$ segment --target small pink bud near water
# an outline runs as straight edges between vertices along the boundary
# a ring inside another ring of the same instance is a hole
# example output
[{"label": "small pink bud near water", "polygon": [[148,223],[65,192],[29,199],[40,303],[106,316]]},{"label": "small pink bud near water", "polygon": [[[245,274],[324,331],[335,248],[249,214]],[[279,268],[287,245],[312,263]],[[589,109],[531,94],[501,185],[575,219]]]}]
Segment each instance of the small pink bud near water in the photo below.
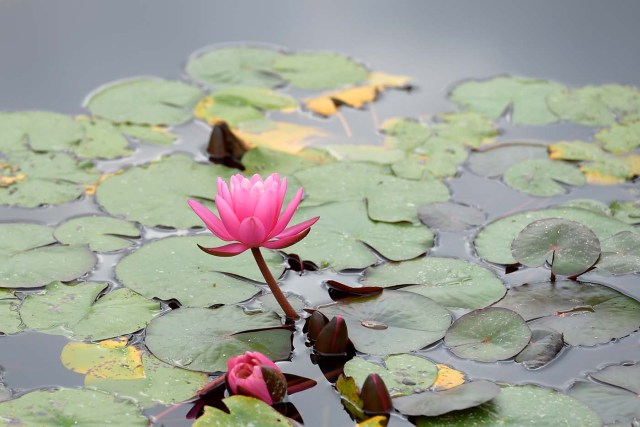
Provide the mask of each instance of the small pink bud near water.
[{"label": "small pink bud near water", "polygon": [[286,396],[287,388],[287,383],[286,379],[276,364],[264,355],[258,352],[246,352],[245,354],[228,359],[227,364],[228,370],[226,376],[226,380],[228,388],[231,394],[237,394],[249,396],[257,398],[271,405],[280,401]]},{"label": "small pink bud near water", "polygon": [[369,374],[363,384],[360,396],[363,403],[363,409],[366,414],[371,415],[388,415],[393,409],[393,404],[387,388],[381,377],[377,374]]}]

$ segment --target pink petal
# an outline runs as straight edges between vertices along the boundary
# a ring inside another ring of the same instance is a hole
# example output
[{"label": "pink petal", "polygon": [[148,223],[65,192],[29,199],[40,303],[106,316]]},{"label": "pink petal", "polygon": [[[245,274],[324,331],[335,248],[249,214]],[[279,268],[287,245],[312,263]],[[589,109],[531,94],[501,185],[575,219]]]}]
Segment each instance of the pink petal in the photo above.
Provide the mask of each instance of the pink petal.
[{"label": "pink petal", "polygon": [[232,203],[231,195],[230,194],[229,189],[226,183],[222,178],[218,177],[217,182],[217,195],[223,198],[227,201],[228,205]]},{"label": "pink petal", "polygon": [[239,240],[237,239],[240,223],[235,213],[225,199],[219,196],[216,196],[215,200],[221,220],[225,227],[225,228],[230,235],[235,237],[235,240]]},{"label": "pink petal", "polygon": [[265,190],[258,202],[253,213],[253,216],[257,217],[263,224],[267,233],[269,233],[276,223],[279,212],[276,208],[277,200],[276,190],[272,188]]},{"label": "pink petal", "polygon": [[279,239],[287,237],[298,234],[308,228],[315,224],[320,217],[316,217],[311,219],[304,221],[296,225],[290,227],[286,229],[278,235],[274,237]]},{"label": "pink petal", "polygon": [[275,237],[283,231],[288,224],[295,212],[295,211],[300,203],[303,195],[303,191],[301,187],[297,192],[295,196],[290,202],[284,211],[280,216],[276,225],[271,232],[269,238]]},{"label": "pink petal", "polygon": [[228,257],[237,255],[245,251],[251,247],[240,243],[232,243],[224,246],[213,248],[207,248],[202,246],[198,244],[198,247],[203,251],[211,255],[223,257]]},{"label": "pink petal", "polygon": [[267,236],[265,228],[261,221],[257,218],[252,216],[243,220],[240,225],[239,230],[239,241],[251,247],[255,247],[260,246]]},{"label": "pink petal", "polygon": [[279,367],[270,359],[262,353],[258,352],[248,352],[244,353],[250,357],[250,363],[257,365],[270,367],[280,371]]},{"label": "pink petal", "polygon": [[195,200],[189,199],[188,202],[189,205],[199,218],[204,222],[208,229],[212,232],[218,237],[223,240],[230,241],[237,240],[230,236],[220,219],[212,212],[204,206]]},{"label": "pink petal", "polygon": [[228,371],[226,375],[225,374],[225,379],[226,383],[229,388],[229,389],[232,394],[236,394],[237,392],[237,388],[236,377],[228,374],[231,370],[232,369],[228,369]]},{"label": "pink petal", "polygon": [[243,379],[238,378],[237,385],[238,389],[244,393],[257,398],[265,402],[270,405],[273,404],[273,401],[263,377],[261,367],[259,366],[254,366],[252,375],[247,378]]},{"label": "pink petal", "polygon": [[254,174],[250,179],[251,184],[253,185],[257,183],[258,182],[264,182],[259,174]]},{"label": "pink petal", "polygon": [[257,199],[253,198],[250,193],[249,189],[243,188],[238,188],[234,196],[232,208],[240,222],[249,217],[252,216],[254,208],[257,203]]},{"label": "pink petal", "polygon": [[270,249],[280,249],[288,247],[298,242],[304,238],[309,234],[310,230],[308,227],[306,230],[296,235],[272,241],[265,242],[260,246]]}]

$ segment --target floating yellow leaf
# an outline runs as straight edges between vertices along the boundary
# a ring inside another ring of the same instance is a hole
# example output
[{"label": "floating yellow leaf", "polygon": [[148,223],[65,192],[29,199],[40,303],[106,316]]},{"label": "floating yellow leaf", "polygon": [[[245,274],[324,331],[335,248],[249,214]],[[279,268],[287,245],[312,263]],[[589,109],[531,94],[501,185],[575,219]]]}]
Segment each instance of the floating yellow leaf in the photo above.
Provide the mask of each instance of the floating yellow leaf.
[{"label": "floating yellow leaf", "polygon": [[434,391],[441,391],[445,390],[462,385],[465,381],[465,374],[446,365],[442,364],[437,364],[438,369],[438,373],[435,381],[431,388]]},{"label": "floating yellow leaf", "polygon": [[394,75],[381,72],[373,72],[369,74],[367,80],[371,86],[377,87],[380,91],[386,88],[406,88],[410,86],[410,77],[401,75]]},{"label": "floating yellow leaf", "polygon": [[353,87],[338,91],[327,93],[315,98],[308,99],[304,101],[306,109],[323,116],[330,116],[336,114],[340,105],[346,105],[353,108],[361,108],[366,104],[375,101],[379,91],[378,87],[371,85]]},{"label": "floating yellow leaf", "polygon": [[62,350],[61,359],[64,366],[68,369],[81,374],[86,374],[85,381],[89,381],[91,378],[112,379],[131,379],[144,378],[144,372],[142,360],[143,351],[131,346],[127,346],[127,338],[121,338],[94,343],[68,342]]},{"label": "floating yellow leaf", "polygon": [[274,129],[259,133],[251,133],[238,131],[234,134],[252,146],[260,146],[269,148],[275,150],[282,151],[294,154],[297,153],[312,142],[311,138],[326,135],[320,129],[283,122],[277,122]]},{"label": "floating yellow leaf", "polygon": [[338,108],[333,100],[329,97],[323,97],[314,98],[305,100],[305,106],[308,110],[320,115],[327,117],[335,114],[338,112]]},{"label": "floating yellow leaf", "polygon": [[361,422],[361,423],[357,424],[357,427],[384,427],[387,425],[388,419],[386,416],[379,415],[374,417],[373,417]]},{"label": "floating yellow leaf", "polygon": [[98,185],[99,185],[107,179],[112,176],[119,174],[123,172],[124,171],[120,170],[115,172],[102,174],[94,184],[88,184],[84,186],[85,190],[85,194],[88,196],[92,196],[96,193]]}]

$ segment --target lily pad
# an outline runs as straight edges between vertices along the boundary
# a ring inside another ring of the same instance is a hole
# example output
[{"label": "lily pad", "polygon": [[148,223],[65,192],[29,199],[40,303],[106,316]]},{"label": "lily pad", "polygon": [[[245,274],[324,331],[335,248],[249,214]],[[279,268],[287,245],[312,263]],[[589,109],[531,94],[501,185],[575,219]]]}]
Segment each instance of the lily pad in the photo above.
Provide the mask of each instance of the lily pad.
[{"label": "lily pad", "polygon": [[20,151],[28,148],[25,144],[37,151],[61,151],[67,149],[72,145],[79,142],[83,137],[83,127],[69,116],[57,113],[44,111],[28,111],[22,112],[0,113],[0,151],[5,152]]},{"label": "lily pad", "polygon": [[[121,260],[116,267],[116,277],[127,287],[148,298],[158,298],[164,300],[176,299],[186,306],[206,307],[216,304],[228,304],[235,303],[248,299],[259,291],[257,287],[249,283],[221,273],[229,273],[257,281],[264,280],[249,251],[234,257],[214,257],[203,252],[196,246],[213,247],[221,246],[224,242],[213,236],[191,236],[189,237],[170,237],[149,243]],[[279,277],[284,270],[282,258],[274,252],[262,251],[273,277]]]},{"label": "lily pad", "polygon": [[126,124],[121,124],[117,126],[120,131],[130,137],[143,142],[159,145],[172,145],[178,137],[178,135],[168,131],[166,127],[156,126],[150,126]]},{"label": "lily pad", "polygon": [[131,246],[132,242],[124,237],[140,238],[140,230],[134,224],[124,220],[106,216],[90,215],[71,219],[60,225],[54,230],[54,236],[60,243],[71,245],[83,245],[88,244],[92,251],[99,252],[113,252],[121,250]]},{"label": "lily pad", "polygon": [[504,386],[497,397],[482,405],[466,411],[458,411],[436,417],[418,417],[417,422],[417,427],[461,427],[465,426],[484,427],[492,427],[498,425],[513,427],[519,426],[556,427],[600,427],[602,423],[598,415],[578,400],[554,390],[544,388],[533,385],[523,385],[521,386]]},{"label": "lily pad", "polygon": [[112,215],[121,215],[150,227],[159,226],[182,228],[201,226],[201,222],[188,206],[186,202],[187,198],[196,198],[211,209],[215,195],[215,177],[220,176],[226,179],[232,175],[235,170],[222,166],[198,163],[183,154],[175,154],[163,158],[159,161],[144,165],[131,167],[124,172],[110,177],[98,186],[96,197],[101,206]]},{"label": "lily pad", "polygon": [[0,403],[0,421],[8,425],[40,426],[51,425],[104,425],[127,426],[147,426],[149,422],[134,403],[119,400],[115,396],[101,391],[84,389],[66,389],[37,390],[27,393],[16,399]]},{"label": "lily pad", "polygon": [[364,284],[368,286],[381,286],[385,287],[404,284],[415,284],[415,286],[405,287],[401,290],[423,295],[448,308],[470,310],[486,307],[502,298],[506,294],[506,289],[502,282],[488,269],[466,261],[448,258],[425,257],[398,263],[389,263],[366,269],[363,279]]},{"label": "lily pad", "polygon": [[532,329],[531,342],[516,356],[515,361],[524,365],[528,369],[536,369],[545,365],[555,358],[563,347],[564,341],[561,333],[544,329]]},{"label": "lily pad", "polygon": [[561,184],[580,186],[585,184],[585,178],[578,168],[571,164],[566,162],[549,160],[550,159],[530,159],[516,164],[507,169],[504,175],[504,180],[506,184],[515,189],[535,196],[548,197],[565,193],[566,189]]},{"label": "lily pad", "polygon": [[0,335],[8,335],[17,333],[23,330],[22,322],[18,312],[18,309],[21,301],[10,291],[3,289],[0,292]]},{"label": "lily pad", "polygon": [[378,258],[367,246],[371,246],[388,259],[397,261],[414,258],[426,252],[433,245],[433,234],[426,227],[407,224],[392,224],[372,221],[368,218],[365,205],[361,200],[337,203],[329,203],[315,207],[304,207],[299,209],[291,222],[294,223],[317,216],[322,217],[314,226],[310,234],[300,242],[286,249],[286,253],[295,253],[305,260],[311,261],[322,268],[330,267],[337,271],[348,268],[363,268],[375,263]]},{"label": "lily pad", "polygon": [[452,232],[463,231],[483,224],[486,218],[486,214],[480,209],[474,206],[452,202],[444,202],[442,203],[433,203],[422,206],[418,208],[418,215],[422,223],[436,230]]},{"label": "lily pad", "polygon": [[55,280],[69,281],[78,278],[91,270],[97,262],[96,258],[86,246],[69,246],[55,245],[55,239],[50,228],[42,225],[23,223],[6,223],[0,225],[0,286],[12,288],[27,288],[43,286]]},{"label": "lily pad", "polygon": [[237,46],[239,47],[214,48],[207,50],[192,57],[186,65],[186,73],[195,80],[211,87],[217,87],[241,85],[265,87],[272,88],[283,84],[281,78],[271,71],[273,62],[283,54],[279,51],[272,49],[247,46]]},{"label": "lily pad", "polygon": [[413,119],[403,118],[393,118],[383,122],[381,129],[385,136],[385,145],[394,148],[405,150],[410,150],[424,143],[431,136],[432,132],[425,124]]},{"label": "lily pad", "polygon": [[117,123],[127,123],[157,125],[176,125],[191,119],[191,108],[204,95],[198,88],[182,82],[166,80],[152,77],[145,77],[117,82],[101,87],[93,93],[86,103],[86,107],[94,114]]},{"label": "lily pad", "polygon": [[597,200],[591,199],[574,199],[562,204],[562,206],[577,208],[588,210],[605,216],[611,216],[611,211],[607,205]]},{"label": "lily pad", "polygon": [[345,56],[333,53],[298,53],[282,55],[273,62],[272,69],[293,86],[297,88],[315,90],[333,89],[362,82],[366,80],[368,72],[364,66]]},{"label": "lily pad", "polygon": [[532,329],[540,328],[553,330],[563,334],[564,342],[574,346],[592,346],[605,343],[628,335],[640,328],[640,302],[605,286],[582,282],[564,281],[521,285],[510,289],[505,297],[493,306],[507,308],[515,311],[528,321]]},{"label": "lily pad", "polygon": [[463,143],[439,137],[431,137],[427,141],[415,148],[409,153],[405,159],[397,161],[392,165],[392,169],[395,175],[399,177],[415,180],[421,180],[427,173],[436,177],[452,177],[457,174],[459,165],[463,163],[466,159],[468,154],[467,150]]},{"label": "lily pad", "polygon": [[547,124],[557,121],[557,117],[549,110],[546,100],[547,95],[557,92],[563,87],[555,82],[522,78],[513,76],[499,76],[488,80],[470,80],[462,83],[455,87],[449,95],[450,99],[462,107],[482,114],[492,119],[496,119],[503,115],[510,106],[512,110],[512,121],[516,124]]},{"label": "lily pad", "polygon": [[230,427],[247,426],[278,427],[293,426],[289,419],[261,400],[247,396],[235,395],[221,400],[229,411],[228,413],[220,409],[209,406],[205,406],[203,415],[196,420],[192,427]]},{"label": "lily pad", "polygon": [[600,383],[581,381],[576,381],[567,393],[571,396],[587,405],[599,414],[605,424],[610,425],[617,423],[624,425],[633,425],[634,420],[640,420],[640,405],[638,405],[638,396],[640,392],[640,365],[634,364],[632,365],[617,365],[609,366],[600,371],[590,374],[590,377]]},{"label": "lily pad", "polygon": [[28,328],[55,335],[62,335],[81,340],[96,341],[132,333],[144,328],[160,311],[160,304],[146,299],[128,289],[116,289],[99,298],[98,297],[106,288],[108,284],[91,282],[68,285],[54,281],[45,288],[44,293],[27,295],[20,309],[20,316]]},{"label": "lily pad", "polygon": [[332,156],[341,161],[370,162],[380,164],[391,164],[404,158],[405,154],[403,150],[389,148],[381,146],[362,145],[350,144],[333,144],[324,146]]},{"label": "lily pad", "polygon": [[470,112],[454,113],[444,113],[436,116],[436,121],[429,126],[435,134],[441,138],[461,143],[468,147],[477,148],[484,144],[495,142],[495,138],[499,135],[499,131],[495,128],[494,124],[484,116],[471,110]]},{"label": "lily pad", "polygon": [[334,161],[331,155],[320,150],[304,149],[294,155],[286,152],[258,146],[248,151],[242,158],[242,163],[246,168],[245,173],[248,175],[256,173],[263,175],[267,175],[271,173],[277,172],[281,174],[289,174],[324,163]]},{"label": "lily pad", "polygon": [[487,261],[500,264],[514,264],[518,262],[512,257],[511,248],[512,242],[520,232],[529,224],[538,220],[550,218],[561,218],[578,222],[592,230],[601,242],[622,231],[635,231],[633,227],[615,219],[585,209],[559,206],[557,207],[521,213],[496,220],[483,228],[477,236],[474,243],[479,256]]},{"label": "lily pad", "polygon": [[636,224],[640,224],[640,199],[639,201],[631,202],[624,203],[615,201],[611,203],[610,207],[611,211],[613,217],[625,223],[634,225]]},{"label": "lily pad", "polygon": [[79,142],[70,146],[68,149],[80,157],[85,158],[113,159],[131,155],[134,151],[128,148],[129,142],[120,131],[120,130],[109,121],[81,116],[77,118],[84,130],[84,136]]},{"label": "lily pad", "polygon": [[84,195],[87,186],[95,183],[99,178],[99,174],[90,162],[81,162],[67,154],[61,153],[38,154],[29,152],[15,152],[7,155],[0,164],[0,204],[31,208],[43,205],[57,205],[73,201]]},{"label": "lily pad", "polygon": [[613,153],[626,153],[640,147],[640,120],[633,121],[627,121],[620,123],[615,123],[611,125],[611,127],[602,129],[597,132],[595,136],[595,140],[603,145],[604,149]]},{"label": "lily pad", "polygon": [[280,319],[274,312],[246,315],[241,307],[234,306],[223,306],[216,309],[194,308],[180,308],[155,319],[146,329],[145,343],[151,352],[162,361],[188,370],[207,372],[226,371],[226,363],[228,358],[250,351],[259,351],[272,360],[282,360],[288,358],[291,350],[291,331],[281,327]]},{"label": "lily pad", "polygon": [[430,299],[413,293],[386,290],[380,294],[375,296],[346,299],[329,306],[318,308],[322,313],[329,318],[340,315],[345,319],[349,332],[349,337],[357,350],[361,352],[376,355],[394,354],[418,350],[431,344],[442,338],[451,321],[451,314],[444,308]]},{"label": "lily pad", "polygon": [[524,349],[531,337],[531,332],[524,319],[514,311],[501,308],[488,308],[473,311],[457,319],[451,326],[447,332],[444,341],[445,346],[458,357],[485,362],[493,362],[508,359],[514,356]]},{"label": "lily pad", "polygon": [[529,267],[539,267],[547,263],[551,266],[552,273],[569,276],[577,275],[586,271],[595,264],[600,255],[600,242],[595,234],[587,227],[578,222],[559,218],[549,218],[532,222],[522,230],[514,240],[511,247],[513,257],[522,264]]},{"label": "lily pad", "polygon": [[125,336],[113,339],[102,341],[98,343],[68,342],[62,350],[60,357],[62,364],[69,370],[85,375],[85,386],[88,381],[98,379],[116,379],[120,380],[145,378],[142,362],[143,351],[132,345],[128,345],[128,340]]},{"label": "lily pad", "polygon": [[523,143],[511,143],[509,144],[492,146],[491,148],[484,151],[476,151],[472,152],[467,163],[470,170],[475,174],[486,177],[497,177],[503,174],[513,165],[529,159],[547,159],[547,147],[542,145],[538,145]]},{"label": "lily pad", "polygon": [[383,360],[384,365],[373,363],[365,360],[359,357],[355,357],[346,363],[344,367],[344,374],[354,378],[358,387],[362,387],[368,375],[372,373],[378,374],[384,382],[392,398],[393,397],[409,395],[416,393],[420,393],[430,388],[433,384],[437,377],[438,369],[434,363],[427,359],[409,354],[401,354],[397,355],[386,356]]},{"label": "lily pad", "polygon": [[631,232],[620,232],[603,241],[602,244],[602,254],[600,259],[596,265],[596,272],[603,272],[607,274],[618,275],[631,274],[640,272],[640,234]]},{"label": "lily pad", "polygon": [[437,416],[454,411],[457,411],[474,407],[487,402],[498,396],[501,390],[499,386],[489,381],[480,380],[466,383],[450,389],[442,391],[427,391],[420,393],[393,399],[394,408],[405,415],[414,416]]}]

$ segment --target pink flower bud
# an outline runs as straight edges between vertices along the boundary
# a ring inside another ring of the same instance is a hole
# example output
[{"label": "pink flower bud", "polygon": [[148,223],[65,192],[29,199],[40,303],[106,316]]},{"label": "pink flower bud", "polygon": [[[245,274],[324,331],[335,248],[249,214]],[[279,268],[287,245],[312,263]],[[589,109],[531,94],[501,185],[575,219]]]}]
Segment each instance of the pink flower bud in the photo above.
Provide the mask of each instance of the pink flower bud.
[{"label": "pink flower bud", "polygon": [[282,400],[286,394],[287,384],[285,377],[275,363],[259,352],[246,352],[245,354],[228,359],[227,364],[228,370],[226,376],[227,385],[231,394],[237,394],[255,397],[271,405]]}]

